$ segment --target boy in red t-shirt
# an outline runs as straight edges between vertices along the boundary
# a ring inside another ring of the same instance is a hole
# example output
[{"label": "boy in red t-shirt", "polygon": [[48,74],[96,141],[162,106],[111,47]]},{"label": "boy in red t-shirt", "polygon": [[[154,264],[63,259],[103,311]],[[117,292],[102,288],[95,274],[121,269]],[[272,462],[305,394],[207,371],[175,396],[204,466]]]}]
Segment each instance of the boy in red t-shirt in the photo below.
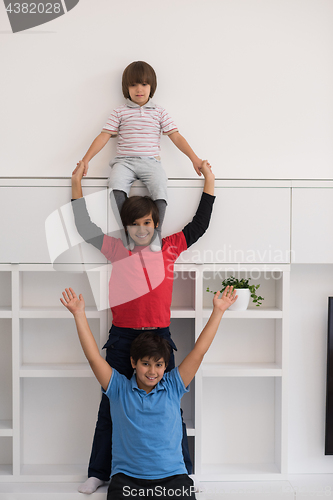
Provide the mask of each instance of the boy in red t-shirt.
[{"label": "boy in red t-shirt", "polygon": [[[72,174],[72,202],[76,227],[83,239],[98,248],[112,264],[109,299],[113,320],[108,341],[105,345],[107,362],[119,372],[130,378],[133,372],[130,360],[130,345],[142,330],[150,330],[168,340],[172,348],[176,349],[169,332],[174,263],[179,255],[199,239],[208,228],[214,200],[214,184],[215,178],[207,161],[203,161],[200,168],[205,180],[202,196],[196,213],[192,221],[181,231],[163,239],[161,251],[152,253],[149,245],[154,236],[154,231],[158,224],[158,211],[153,201],[147,197],[130,197],[124,203],[121,214],[122,220],[125,230],[135,244],[131,251],[123,245],[122,240],[104,234],[101,229],[92,222],[87,211],[81,185],[84,168],[83,162]],[[111,470],[111,445],[112,425],[108,399],[103,394],[100,406],[88,472],[89,479],[78,490],[84,493],[91,493],[109,479]],[[185,424],[183,424],[183,454],[188,473],[192,474],[192,466],[188,450]],[[173,352],[167,370],[174,368]]]}]

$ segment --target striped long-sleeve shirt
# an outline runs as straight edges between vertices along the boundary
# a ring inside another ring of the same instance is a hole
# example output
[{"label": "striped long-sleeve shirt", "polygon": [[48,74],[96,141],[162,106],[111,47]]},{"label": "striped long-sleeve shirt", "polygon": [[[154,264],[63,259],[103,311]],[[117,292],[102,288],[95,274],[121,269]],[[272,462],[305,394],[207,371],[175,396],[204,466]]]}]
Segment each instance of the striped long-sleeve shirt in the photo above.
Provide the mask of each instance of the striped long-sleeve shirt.
[{"label": "striped long-sleeve shirt", "polygon": [[168,114],[165,109],[153,103],[150,99],[144,106],[140,106],[128,99],[125,104],[115,109],[109,117],[102,131],[109,133],[113,136],[118,135],[117,156],[160,156],[160,141],[161,133],[168,135],[178,130],[172,119]]}]

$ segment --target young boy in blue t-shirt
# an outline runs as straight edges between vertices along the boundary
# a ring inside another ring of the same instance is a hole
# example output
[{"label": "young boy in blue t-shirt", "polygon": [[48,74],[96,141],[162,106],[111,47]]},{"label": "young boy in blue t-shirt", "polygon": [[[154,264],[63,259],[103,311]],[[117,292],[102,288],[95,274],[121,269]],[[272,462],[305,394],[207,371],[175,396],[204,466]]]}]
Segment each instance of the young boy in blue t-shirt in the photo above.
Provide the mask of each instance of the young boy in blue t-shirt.
[{"label": "young boy in blue t-shirt", "polygon": [[213,300],[213,312],[191,351],[179,366],[165,374],[170,355],[170,347],[167,341],[152,332],[143,332],[133,342],[131,348],[131,363],[135,372],[130,380],[109,365],[101,355],[90,329],[85,313],[85,305],[82,295],[77,296],[71,288],[64,290],[61,302],[74,316],[79,337],[84,353],[96,377],[112,404],[110,406],[113,425],[112,448],[112,473],[107,499],[112,500],[134,499],[138,496],[149,496],[153,499],[162,497],[172,499],[195,498],[193,482],[188,476],[183,457],[181,445],[182,435],[182,424],[180,410],[180,400],[188,388],[214,338],[224,312],[238,299],[232,287],[227,287],[219,299],[220,292],[216,293]]}]

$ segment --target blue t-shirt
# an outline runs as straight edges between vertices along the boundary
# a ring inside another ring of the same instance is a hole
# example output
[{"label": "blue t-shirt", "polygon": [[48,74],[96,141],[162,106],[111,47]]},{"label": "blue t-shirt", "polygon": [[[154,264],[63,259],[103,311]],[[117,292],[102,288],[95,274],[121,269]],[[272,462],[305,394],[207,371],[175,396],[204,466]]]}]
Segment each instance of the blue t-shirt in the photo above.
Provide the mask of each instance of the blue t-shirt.
[{"label": "blue t-shirt", "polygon": [[150,393],[138,388],[135,375],[129,380],[114,369],[107,389],[105,393],[110,401],[111,416],[113,425],[112,436],[112,474],[123,473],[133,477],[145,479],[158,479],[179,474],[188,474],[183,459],[181,443],[183,434],[180,410],[180,401],[184,393],[188,391],[179,374],[178,367],[163,375],[162,379]]}]

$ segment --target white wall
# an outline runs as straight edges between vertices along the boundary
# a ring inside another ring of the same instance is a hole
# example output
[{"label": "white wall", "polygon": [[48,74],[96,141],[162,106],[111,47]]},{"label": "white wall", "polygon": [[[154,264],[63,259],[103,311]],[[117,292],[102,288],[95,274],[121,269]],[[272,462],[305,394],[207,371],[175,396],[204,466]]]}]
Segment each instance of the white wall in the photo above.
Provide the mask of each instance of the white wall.
[{"label": "white wall", "polygon": [[[211,161],[217,177],[236,178],[331,178],[333,157],[333,99],[331,90],[333,86],[332,50],[333,42],[333,3],[329,0],[143,0],[95,1],[82,0],[67,15],[25,32],[12,34],[3,3],[0,5],[1,129],[0,176],[67,176],[100,130],[113,107],[122,102],[120,79],[124,67],[133,60],[142,59],[152,64],[158,75],[158,89],[154,100],[167,108],[198,155]],[[169,177],[196,177],[191,163],[176,149],[168,138],[162,138],[164,165]],[[115,153],[115,143],[110,143],[91,164],[91,175],[108,175],[108,160]]]}]

